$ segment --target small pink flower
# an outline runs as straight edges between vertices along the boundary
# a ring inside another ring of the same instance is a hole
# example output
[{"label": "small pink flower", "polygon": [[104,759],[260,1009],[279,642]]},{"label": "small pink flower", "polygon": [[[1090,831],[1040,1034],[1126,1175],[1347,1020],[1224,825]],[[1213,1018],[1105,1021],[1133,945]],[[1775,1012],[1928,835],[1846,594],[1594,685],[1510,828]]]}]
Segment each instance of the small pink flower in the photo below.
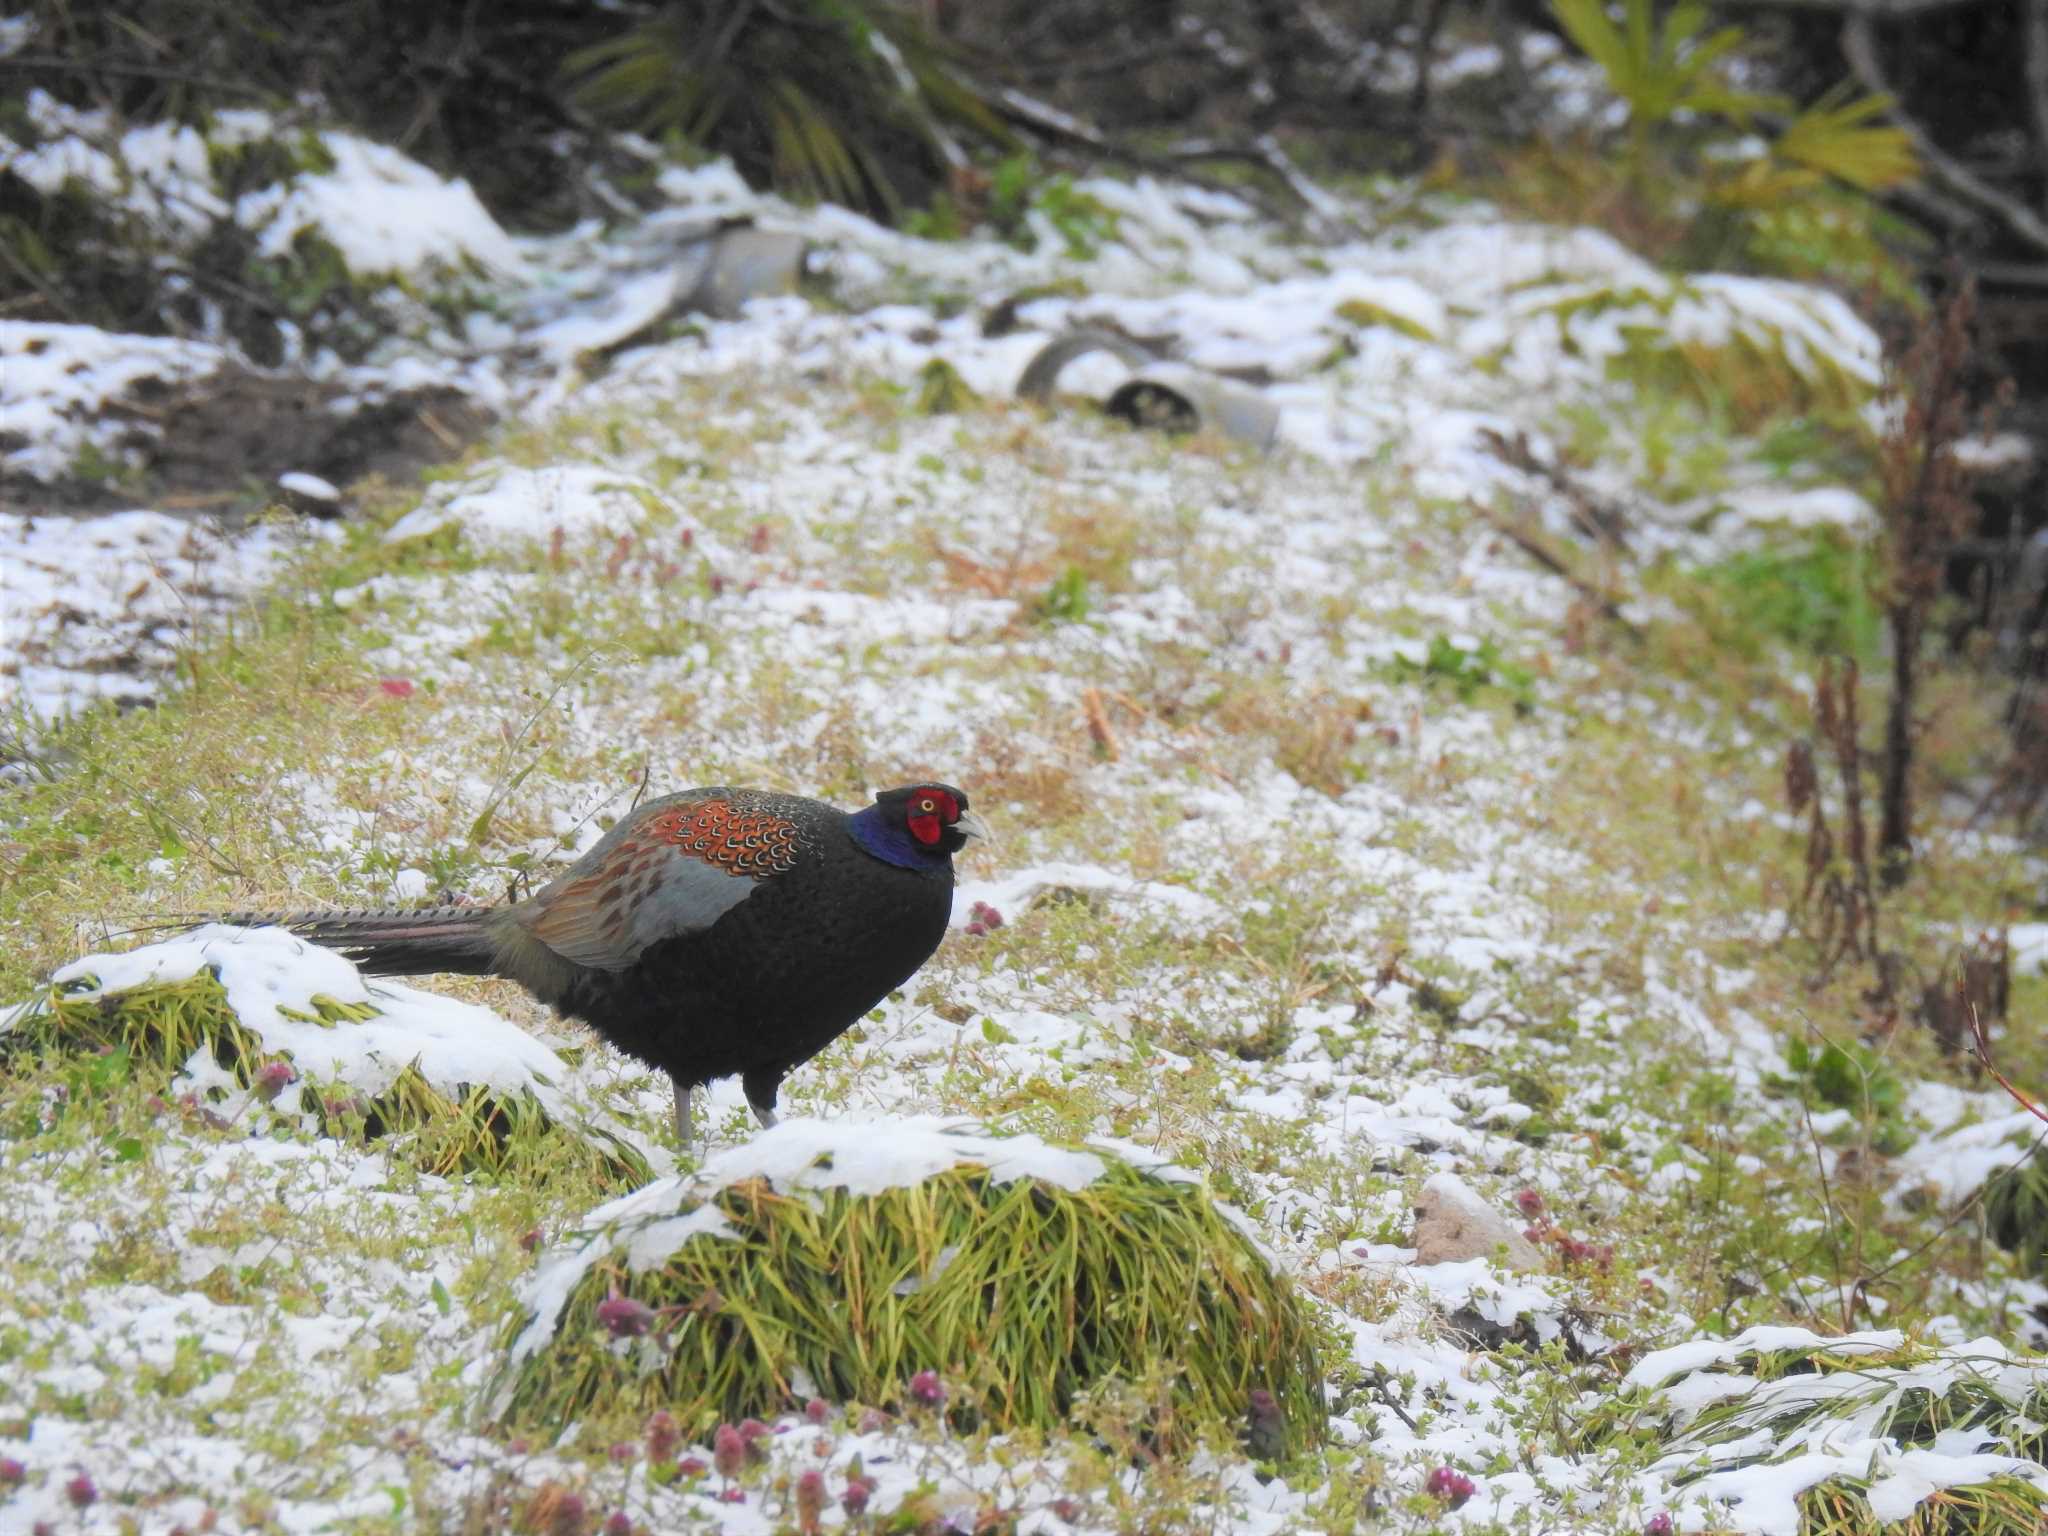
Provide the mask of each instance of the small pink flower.
[{"label": "small pink flower", "polygon": [[769,1427],[759,1419],[749,1418],[740,1423],[737,1432],[745,1448],[746,1459],[750,1464],[767,1460],[768,1451],[764,1442],[772,1435]]},{"label": "small pink flower", "polygon": [[542,1229],[537,1225],[528,1229],[520,1236],[519,1243],[522,1250],[530,1253],[536,1251],[542,1244],[544,1240]]},{"label": "small pink flower", "polygon": [[1672,1516],[1666,1511],[1659,1511],[1650,1517],[1643,1528],[1644,1536],[1673,1536],[1674,1524]]},{"label": "small pink flower", "polygon": [[720,1476],[730,1479],[736,1476],[745,1464],[747,1453],[747,1446],[739,1430],[728,1423],[722,1423],[716,1429],[713,1439],[713,1463]]},{"label": "small pink flower", "polygon": [[910,1380],[909,1391],[912,1398],[921,1405],[932,1408],[940,1407],[946,1402],[948,1394],[937,1372],[929,1368],[916,1373]]},{"label": "small pink flower", "polygon": [[416,691],[416,684],[411,679],[396,677],[386,677],[379,680],[379,688],[387,696],[398,699],[410,698]]},{"label": "small pink flower", "polygon": [[1080,1500],[1067,1496],[1061,1496],[1053,1500],[1050,1507],[1055,1516],[1062,1521],[1069,1524],[1078,1524],[1084,1513],[1084,1507]]},{"label": "small pink flower", "polygon": [[679,1478],[694,1479],[702,1477],[709,1469],[707,1463],[700,1457],[691,1456],[680,1459],[676,1464],[676,1472]]},{"label": "small pink flower", "polygon": [[587,1504],[581,1495],[573,1491],[564,1491],[552,1509],[550,1527],[555,1536],[577,1536],[584,1528],[588,1513]]},{"label": "small pink flower", "polygon": [[616,1510],[608,1516],[602,1528],[603,1536],[632,1536],[634,1525],[629,1515],[624,1510]]},{"label": "small pink flower", "polygon": [[648,1332],[656,1317],[654,1310],[645,1304],[614,1291],[596,1309],[597,1321],[615,1338],[640,1336]]},{"label": "small pink flower", "polygon": [[967,935],[973,937],[983,937],[987,935],[989,930],[985,924],[977,920],[968,922],[964,930]]},{"label": "small pink flower", "polygon": [[1442,1500],[1455,1509],[1463,1505],[1475,1493],[1475,1484],[1471,1478],[1448,1466],[1437,1466],[1430,1474],[1424,1486],[1426,1492]]},{"label": "small pink flower", "polygon": [[806,1470],[798,1476],[794,1490],[799,1529],[806,1536],[814,1536],[818,1529],[820,1517],[826,1505],[827,1491],[824,1475],[814,1468]]},{"label": "small pink flower", "polygon": [[728,1486],[717,1495],[719,1501],[731,1504],[737,1504],[744,1503],[746,1496],[744,1490],[736,1486]]},{"label": "small pink flower", "polygon": [[613,1463],[623,1465],[632,1463],[638,1457],[638,1448],[632,1442],[614,1442],[608,1449],[608,1457]]},{"label": "small pink flower", "polygon": [[849,1481],[840,1498],[841,1509],[848,1515],[857,1518],[866,1510],[874,1487],[872,1482],[862,1477],[852,1477]]},{"label": "small pink flower", "polygon": [[19,1487],[26,1481],[27,1469],[23,1462],[14,1458],[0,1458],[0,1487]]},{"label": "small pink flower", "polygon": [[98,1501],[99,1493],[93,1479],[82,1471],[64,1483],[65,1496],[73,1506],[83,1509]]},{"label": "small pink flower", "polygon": [[1534,1220],[1542,1216],[1546,1209],[1546,1204],[1543,1196],[1533,1188],[1524,1188],[1518,1192],[1515,1198],[1517,1207],[1525,1217]]},{"label": "small pink flower", "polygon": [[288,1062],[277,1060],[267,1063],[257,1072],[254,1087],[257,1096],[266,1102],[275,1101],[286,1087],[296,1080],[298,1075],[294,1067]]},{"label": "small pink flower", "polygon": [[814,1425],[823,1425],[829,1420],[831,1412],[830,1405],[821,1398],[814,1397],[807,1402],[804,1410],[807,1420]]},{"label": "small pink flower", "polygon": [[667,1409],[660,1409],[650,1415],[643,1430],[647,1454],[650,1460],[657,1463],[666,1463],[673,1459],[681,1441],[680,1429],[672,1414]]},{"label": "small pink flower", "polygon": [[887,1417],[875,1408],[865,1408],[862,1413],[857,1425],[857,1433],[864,1435],[880,1432],[887,1427],[888,1421]]}]

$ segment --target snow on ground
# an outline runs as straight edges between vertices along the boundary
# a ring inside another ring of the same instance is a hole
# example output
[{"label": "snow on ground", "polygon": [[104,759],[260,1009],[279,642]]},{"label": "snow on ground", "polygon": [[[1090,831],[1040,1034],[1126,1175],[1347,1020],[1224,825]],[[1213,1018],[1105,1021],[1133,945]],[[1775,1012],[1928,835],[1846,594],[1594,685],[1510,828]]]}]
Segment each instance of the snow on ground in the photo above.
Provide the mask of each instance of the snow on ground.
[{"label": "snow on ground", "polygon": [[[1778,283],[1664,280],[1600,234],[1509,227],[1479,209],[1309,252],[1226,199],[1146,183],[1085,185],[1118,219],[1098,254],[910,241],[832,208],[803,213],[752,196],[717,167],[667,175],[679,222],[741,211],[812,236],[850,309],[783,296],[595,363],[673,293],[679,224],[499,247],[453,207],[446,228],[486,265],[532,274],[506,325],[415,354],[413,368],[513,380],[530,422],[562,426],[545,466],[489,460],[432,489],[390,544],[455,527],[474,563],[378,576],[331,599],[380,633],[368,659],[424,722],[401,748],[276,777],[250,793],[304,874],[347,882],[453,850],[504,776],[491,755],[537,729],[551,770],[519,779],[492,856],[566,857],[594,839],[625,748],[659,785],[766,780],[851,801],[861,785],[936,770],[976,791],[1003,843],[966,869],[955,933],[925,976],[785,1088],[795,1105],[833,1120],[1006,1111],[1075,1094],[1092,1130],[1179,1160],[1245,1168],[1248,1218],[1320,1302],[1372,1389],[1345,1397],[1333,1433],[1383,1460],[1394,1498],[1455,1465],[1477,1486],[1439,1525],[1631,1528],[1666,1510],[1683,1530],[1780,1531],[1800,1478],[1867,1473],[1889,1502],[2001,1469],[1980,1442],[1831,1441],[1820,1469],[1794,1443],[1758,1442],[1747,1466],[1535,1450],[1550,1372],[1494,1353],[1475,1328],[1592,1351],[1621,1336],[1669,1342],[1654,1389],[1678,1412],[1750,1391],[1705,1322],[1665,1305],[1647,1254],[1640,1291],[1584,1311],[1594,1264],[1513,1276],[1482,1259],[1414,1266],[1405,1189],[1431,1171],[1462,1173],[1507,1206],[1516,1185],[1594,1221],[1637,1197],[1676,1199],[1726,1166],[1600,1081],[1639,1038],[1726,1074],[1752,1124],[1797,1127],[1798,1106],[1762,1098],[1775,1036],[1737,1004],[1681,911],[1625,979],[1615,930],[1646,896],[1543,814],[1584,720],[1654,713],[1659,701],[1575,696],[1596,674],[1567,655],[1529,678],[1525,709],[1430,683],[1432,643],[1511,656],[1564,622],[1571,593],[1505,549],[1446,524],[1441,505],[1514,493],[1565,526],[1548,489],[1486,453],[1479,428],[1544,435],[1560,409],[1612,401],[1606,365],[1632,328],[1661,323],[1690,342],[1776,337],[1800,360],[1865,378],[1874,344],[1839,304]],[[502,1192],[404,1175],[361,1147],[261,1137],[167,1145],[131,1182],[103,1177],[103,1147],[54,1157],[6,1230],[24,1278],[0,1345],[29,1368],[0,1374],[0,1450],[31,1475],[0,1515],[111,1532],[129,1507],[168,1528],[223,1500],[288,1532],[359,1527],[558,1478],[654,1527],[771,1531],[784,1518],[764,1493],[723,1504],[718,1480],[663,1485],[571,1455],[478,1436],[466,1416],[496,1360],[492,1323],[448,1302],[466,1268],[500,1261],[469,1217]],[[1263,461],[1015,407],[927,417],[899,409],[933,359],[1003,396],[1049,334],[1108,323],[1257,379],[1282,406],[1282,449]],[[141,511],[101,524],[14,520],[9,594],[20,697],[50,715],[121,659],[51,647],[48,614],[86,634],[120,611],[176,632],[156,593],[173,523]],[[773,1425],[773,1469],[875,1476],[874,1508],[896,1509],[926,1482],[959,1529],[985,1504],[1021,1511],[1023,1531],[1115,1528],[1099,1488],[1066,1512],[1068,1452],[969,1455],[966,1442],[790,1416]],[[1250,1533],[1311,1528],[1336,1490],[1217,1457],[1199,1467],[1218,1522]],[[1951,1198],[2009,1137],[1984,1094],[1915,1111],[1959,1138],[1914,1175]],[[1485,1065],[1496,1055],[1561,1079],[1580,1132],[1532,1146],[1529,1104]],[[736,1084],[713,1085],[714,1169],[758,1160]],[[147,1221],[145,1277],[92,1288],[112,1235]],[[225,1305],[194,1282],[265,1284],[271,1263],[290,1270],[296,1304]],[[1078,276],[1085,293],[1023,303],[1011,335],[984,335],[983,314],[1011,292]],[[1256,937],[1306,902],[1322,913],[1300,953],[1260,956]],[[274,557],[261,534],[228,547],[221,594],[261,580]],[[1281,717],[1205,726],[1244,681],[1287,703]],[[355,997],[363,985],[303,956],[277,985]],[[330,220],[377,170],[338,157],[323,195]],[[1731,735],[1674,717],[1664,728],[1673,758]],[[664,1115],[665,1088],[616,1062],[650,1125]],[[1646,548],[1711,549],[1676,520],[1641,530]],[[1552,914],[1567,887],[1612,898],[1569,928]],[[1839,492],[1762,515],[1845,519]],[[1063,562],[1095,572],[1055,613]],[[66,1481],[89,1468],[101,1496],[75,1510]],[[397,1019],[437,1005],[379,984]],[[87,563],[107,584],[73,597],[65,574]]]},{"label": "snow on ground", "polygon": [[[660,177],[675,206],[618,231],[586,227],[549,240],[517,240],[495,225],[464,184],[445,182],[388,149],[329,131],[293,175],[227,206],[213,189],[207,156],[278,131],[261,113],[222,113],[204,136],[191,127],[114,131],[106,120],[33,96],[29,115],[48,140],[27,150],[0,139],[0,156],[39,187],[81,183],[176,240],[226,218],[280,253],[306,232],[335,245],[357,279],[406,312],[367,363],[348,368],[284,335],[288,366],[367,391],[445,384],[512,413],[588,406],[781,357],[801,366],[859,366],[906,383],[937,357],[984,393],[1008,394],[1043,343],[1069,326],[1110,326],[1188,363],[1245,377],[1279,406],[1282,449],[1335,462],[1395,463],[1426,497],[1523,496],[1558,530],[1569,524],[1555,491],[1485,452],[1480,431],[1527,432],[1540,456],[1563,409],[1611,400],[1608,368],[1631,347],[1744,345],[1782,354],[1791,367],[1875,383],[1877,340],[1837,298],[1790,283],[1725,276],[1672,280],[1600,233],[1506,223],[1479,207],[1366,210],[1386,227],[1336,246],[1307,246],[1268,226],[1236,198],[1152,182],[1083,181],[1075,190],[1105,210],[1102,238],[1083,256],[1038,212],[1032,252],[986,238],[941,243],[911,239],[832,206],[805,211],[748,191],[723,163]],[[141,385],[211,372],[236,356],[225,336],[170,341],[0,320],[0,441],[10,473],[51,479],[95,452],[118,465],[108,427],[138,431],[137,413],[119,408]],[[764,298],[735,320],[707,320],[693,345],[629,351],[594,390],[583,369],[595,352],[627,343],[693,288],[710,256],[707,234],[729,217],[802,236],[839,305]],[[1843,488],[1755,488],[1710,507],[1674,509],[1637,535],[1642,550],[1713,548],[1684,531],[1723,515],[1859,525],[1868,511]],[[105,628],[109,650],[132,650],[139,626],[119,601],[87,589],[53,610],[31,590],[4,594],[11,614],[0,652],[52,651],[52,628]],[[0,660],[0,698],[18,697],[42,719],[104,692],[137,697],[161,663],[143,656],[121,686],[56,674],[31,689]],[[410,297],[439,283],[495,296],[458,334]],[[1100,354],[1072,365],[1062,387],[1103,392],[1124,370]],[[1053,285],[1079,286],[1080,296],[1025,298],[1001,335],[984,335],[985,318],[1005,300]],[[242,590],[267,568],[261,560],[221,567],[229,590]],[[934,313],[934,294],[956,302],[950,319]],[[59,658],[45,667],[91,673]]]}]

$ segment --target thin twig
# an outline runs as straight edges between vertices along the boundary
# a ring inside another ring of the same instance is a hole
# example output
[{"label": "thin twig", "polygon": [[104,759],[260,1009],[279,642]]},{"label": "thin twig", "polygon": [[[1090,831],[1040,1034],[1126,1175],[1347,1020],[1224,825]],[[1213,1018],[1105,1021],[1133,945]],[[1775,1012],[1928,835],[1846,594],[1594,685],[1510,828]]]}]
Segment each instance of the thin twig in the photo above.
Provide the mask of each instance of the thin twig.
[{"label": "thin twig", "polygon": [[[2036,167],[2048,164],[2048,0],[2024,0],[2022,19],[2024,38],[2024,72],[2034,143],[2034,163]],[[2044,207],[2048,207],[2048,185],[2041,190]]]},{"label": "thin twig", "polygon": [[1641,643],[1644,637],[1640,629],[1624,616],[1615,597],[1578,573],[1526,520],[1512,520],[1476,500],[1468,499],[1467,505],[1476,515],[1514,542],[1537,563],[1568,582],[1581,596],[1634,641]]},{"label": "thin twig", "polygon": [[2034,1117],[2048,1124],[2048,1110],[2017,1087],[2000,1071],[1991,1058],[1986,1031],[1977,1008],[1972,1003],[1967,1010],[1972,1042],[1977,1059],[1987,1072],[2013,1100]]}]

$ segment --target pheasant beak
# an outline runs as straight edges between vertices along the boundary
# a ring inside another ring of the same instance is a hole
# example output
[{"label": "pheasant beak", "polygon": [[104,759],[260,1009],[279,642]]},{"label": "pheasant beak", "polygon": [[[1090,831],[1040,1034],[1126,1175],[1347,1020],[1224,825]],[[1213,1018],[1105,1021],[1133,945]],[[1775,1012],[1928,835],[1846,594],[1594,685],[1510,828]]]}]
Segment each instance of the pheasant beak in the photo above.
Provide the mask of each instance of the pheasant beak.
[{"label": "pheasant beak", "polygon": [[985,823],[974,812],[963,810],[951,829],[971,840],[979,840],[992,845],[993,839]]}]

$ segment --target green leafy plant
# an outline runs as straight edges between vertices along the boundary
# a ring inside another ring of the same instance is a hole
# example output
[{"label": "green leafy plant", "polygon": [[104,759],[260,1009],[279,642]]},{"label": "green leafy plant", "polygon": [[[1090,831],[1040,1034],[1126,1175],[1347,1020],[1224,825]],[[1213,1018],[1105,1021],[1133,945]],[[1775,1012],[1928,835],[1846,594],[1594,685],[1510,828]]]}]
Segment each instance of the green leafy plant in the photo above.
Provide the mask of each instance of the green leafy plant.
[{"label": "green leafy plant", "polygon": [[1033,605],[1034,616],[1042,623],[1050,624],[1079,622],[1085,619],[1090,609],[1090,591],[1087,573],[1078,566],[1070,565],[1055,579]]},{"label": "green leafy plant", "polygon": [[1420,664],[1405,656],[1397,656],[1387,665],[1391,677],[1404,681],[1444,682],[1453,688],[1461,701],[1469,702],[1484,688],[1498,688],[1507,694],[1520,714],[1535,709],[1534,672],[1503,657],[1496,641],[1488,637],[1469,650],[1440,633],[1432,637],[1425,658]]},{"label": "green leafy plant", "polygon": [[1864,547],[1852,539],[1821,536],[1786,547],[1767,546],[1738,554],[1694,573],[1697,581],[1729,623],[1715,625],[1717,637],[1753,659],[1761,659],[1765,639],[1775,639],[1814,655],[1846,654],[1865,658],[1876,654],[1881,620],[1870,593],[1870,559]]},{"label": "green leafy plant", "polygon": [[961,78],[917,10],[879,0],[798,0],[786,7],[753,7],[694,0],[665,8],[656,18],[570,55],[565,66],[583,106],[652,135],[673,135],[702,150],[730,155],[746,176],[797,197],[829,199],[894,215],[919,191],[942,185],[963,159],[954,134],[1009,150],[1015,140],[987,102]]},{"label": "green leafy plant", "polygon": [[1859,1043],[1824,1042],[1817,1051],[1804,1037],[1788,1040],[1785,1055],[1790,1077],[1771,1084],[1779,1091],[1792,1093],[1809,1104],[1850,1111],[1858,1122],[1872,1127],[1876,1149],[1894,1156],[1912,1145],[1914,1138],[1904,1119],[1905,1086],[1877,1053]]},{"label": "green leafy plant", "polygon": [[1652,0],[1624,0],[1622,23],[1615,24],[1603,0],[1552,0],[1552,11],[1572,41],[1603,70],[1609,84],[1627,107],[1631,170],[1639,176],[1649,171],[1651,135],[1683,113],[1712,115],[1746,125],[1760,112],[1783,109],[1783,100],[1728,85],[1719,66],[1745,41],[1741,28],[1728,27],[1707,33],[1710,11],[1700,0],[1681,0],[1658,18]]}]

